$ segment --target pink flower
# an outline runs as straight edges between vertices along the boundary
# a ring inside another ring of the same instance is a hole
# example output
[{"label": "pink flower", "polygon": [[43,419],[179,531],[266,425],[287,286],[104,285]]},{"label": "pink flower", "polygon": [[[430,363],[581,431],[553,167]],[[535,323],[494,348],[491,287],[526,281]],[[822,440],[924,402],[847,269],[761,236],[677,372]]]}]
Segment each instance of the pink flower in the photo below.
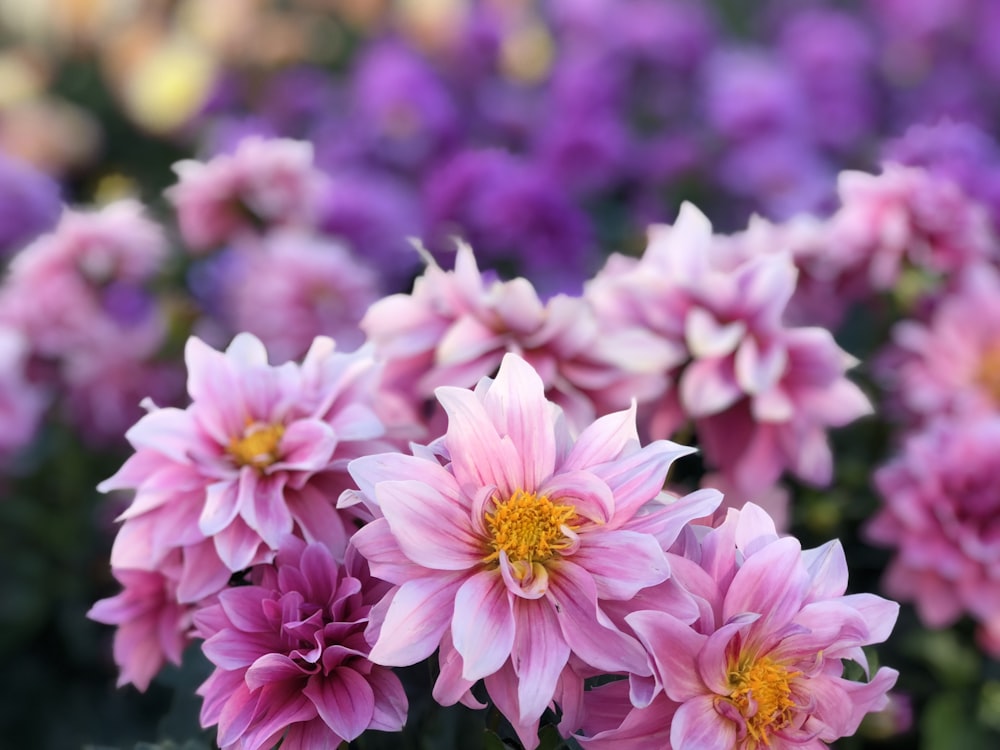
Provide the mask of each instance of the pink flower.
[{"label": "pink flower", "polygon": [[576,729],[585,671],[650,674],[637,641],[614,625],[604,605],[631,600],[643,589],[666,581],[670,573],[664,553],[688,519],[709,514],[719,502],[718,493],[704,493],[666,505],[657,500],[670,464],[693,450],[664,440],[640,448],[633,409],[601,418],[572,439],[559,408],[545,399],[543,381],[524,359],[507,353],[495,380],[483,379],[474,391],[440,386],[435,394],[449,416],[447,433],[431,446],[414,448],[414,455],[391,454],[357,459],[349,467],[361,491],[341,497],[341,506],[360,498],[380,517],[355,533],[352,541],[371,564],[373,574],[395,585],[372,615],[373,662],[395,666],[419,662],[440,646],[441,672],[433,691],[438,702],[472,701],[469,689],[479,679],[528,747],[535,747],[539,716],[555,700],[564,712],[563,729]]},{"label": "pink flower", "polygon": [[182,235],[194,251],[202,251],[218,247],[243,235],[254,235],[256,227],[288,226],[308,229],[315,227],[319,214],[320,203],[327,188],[327,178],[313,166],[313,150],[311,144],[287,139],[269,139],[249,137],[240,142],[232,154],[220,154],[205,163],[184,159],[173,166],[180,180],[165,193],[175,205]]},{"label": "pink flower", "polygon": [[351,458],[391,447],[380,439],[385,429],[375,410],[378,371],[368,352],[339,353],[331,339],[317,338],[301,364],[269,365],[264,345],[250,334],[239,334],[223,354],[192,337],[185,352],[191,403],[186,409],[147,407],[151,410],[125,434],[136,451],[113,477],[100,484],[100,490],[135,489],[135,499],[121,517],[125,522],[116,538],[111,557],[113,566],[156,570],[165,556],[178,547],[184,550],[184,567],[177,584],[182,601],[198,600],[223,586],[231,573],[268,560],[286,535],[292,532],[342,550],[353,527],[332,507],[335,497],[352,484],[345,467]]},{"label": "pink flower", "polygon": [[805,481],[821,485],[831,481],[832,461],[825,429],[843,425],[872,410],[866,396],[843,375],[856,362],[837,346],[829,332],[817,327],[789,328],[781,319],[795,287],[796,272],[787,253],[775,253],[746,259],[738,246],[714,240],[708,219],[689,203],[684,205],[673,227],[657,226],[650,229],[650,244],[638,262],[614,257],[586,291],[601,316],[625,325],[641,325],[661,339],[686,350],[686,361],[669,373],[678,386],[654,403],[649,429],[654,436],[669,435],[689,421],[693,422],[709,464],[723,473],[740,494],[753,494],[769,488],[786,468]]},{"label": "pink flower", "polygon": [[647,399],[659,394],[665,386],[663,373],[676,362],[676,348],[636,327],[618,327],[613,335],[608,335],[601,320],[582,299],[559,294],[543,303],[530,283],[522,277],[510,281],[488,280],[479,272],[471,247],[459,246],[454,271],[444,271],[429,259],[426,271],[414,284],[413,293],[393,295],[373,304],[360,324],[386,363],[387,383],[419,409],[439,385],[473,386],[481,377],[494,374],[506,352],[515,352],[532,364],[543,380],[549,398],[562,405],[574,426],[581,428],[592,421],[594,416],[627,407],[632,398]]},{"label": "pink flower", "polygon": [[779,538],[767,515],[750,503],[740,511],[731,511],[723,525],[706,532],[683,560],[670,556],[675,576],[700,602],[701,618],[692,626],[663,609],[636,611],[625,618],[648,650],[661,697],[646,709],[617,704],[622,720],[617,736],[604,720],[590,747],[636,748],[650,748],[642,730],[656,727],[656,716],[670,718],[669,744],[661,745],[679,750],[707,748],[813,748],[854,733],[865,714],[883,707],[898,673],[883,667],[866,683],[844,680],[842,660],[856,661],[868,672],[863,646],[886,640],[898,615],[898,605],[870,594],[845,595],[848,565],[837,541],[804,552],[795,538]]},{"label": "pink flower", "polygon": [[252,570],[251,585],[234,587],[219,593],[218,604],[199,610],[194,617],[200,633],[206,639],[201,649],[217,668],[197,692],[204,697],[200,723],[207,727],[218,723],[218,743],[223,749],[266,750],[280,742],[283,750],[313,750],[353,740],[366,730],[401,731],[407,712],[407,699],[398,678],[388,669],[368,661],[369,646],[364,637],[372,602],[383,592],[368,576],[362,561],[349,554],[345,567],[339,566],[330,550],[320,543],[308,544],[290,536],[280,549],[273,564]]},{"label": "pink flower", "polygon": [[849,171],[841,172],[838,182],[838,193],[842,205],[830,220],[830,243],[842,256],[853,259],[852,265],[876,291],[888,289],[896,284],[905,263],[933,273],[954,273],[970,264],[997,257],[997,245],[987,210],[968,198],[957,185],[921,169],[888,163],[878,175]]},{"label": "pink flower", "polygon": [[39,238],[14,257],[0,299],[0,318],[24,331],[37,355],[53,359],[67,358],[83,352],[103,351],[112,355],[126,354],[134,360],[152,355],[162,343],[165,326],[145,285],[161,268],[168,250],[161,228],[145,216],[143,207],[133,200],[120,201],[93,212],[66,210],[54,231]]},{"label": "pink flower", "polygon": [[892,332],[893,344],[887,349],[878,368],[888,390],[905,412],[922,420],[945,414],[972,415],[993,413],[1000,409],[1000,276],[993,267],[984,264],[968,269],[958,277],[956,287],[937,301],[928,321],[906,320],[897,323]]},{"label": "pink flower", "polygon": [[900,454],[875,473],[875,484],[886,504],[865,529],[868,537],[873,542],[895,548],[896,554],[886,571],[884,585],[889,595],[915,603],[920,618],[930,627],[947,627],[966,612],[987,625],[1000,617],[1000,478],[996,471],[997,447],[1000,443],[1000,416],[971,420],[939,420],[907,438]]},{"label": "pink flower", "polygon": [[159,571],[113,569],[114,576],[124,586],[124,590],[115,596],[98,601],[87,613],[88,618],[106,624],[118,626],[114,636],[114,659],[119,668],[118,687],[131,683],[140,691],[145,691],[153,677],[158,673],[166,661],[179,665],[184,647],[191,639],[191,607],[177,602],[176,594],[176,576],[180,573],[179,554],[175,554],[161,564]]},{"label": "pink flower", "polygon": [[371,303],[378,299],[378,279],[373,270],[352,255],[344,245],[331,239],[294,230],[275,230],[264,237],[259,245],[236,248],[239,255],[235,271],[225,282],[224,297],[232,330],[250,332],[260,338],[273,356],[279,360],[302,357],[317,334],[331,336],[346,350],[352,350],[364,341],[358,324]]}]

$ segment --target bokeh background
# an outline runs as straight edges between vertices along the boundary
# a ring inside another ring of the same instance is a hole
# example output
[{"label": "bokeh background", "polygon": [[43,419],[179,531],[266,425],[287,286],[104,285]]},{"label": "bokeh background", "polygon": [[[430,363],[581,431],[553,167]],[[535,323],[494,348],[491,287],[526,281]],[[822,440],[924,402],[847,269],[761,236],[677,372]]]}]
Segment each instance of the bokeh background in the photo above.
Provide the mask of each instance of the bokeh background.
[{"label": "bokeh background", "polygon": [[[985,0],[481,0],[0,0],[0,252],[7,258],[58,222],[62,204],[93,207],[132,195],[169,224],[173,214],[162,192],[176,181],[175,162],[230,151],[249,134],[306,139],[333,186],[321,221],[373,275],[372,295],[407,290],[423,264],[407,238],[418,237],[440,258],[449,258],[454,234],[469,239],[483,268],[527,277],[544,293],[577,292],[611,252],[640,253],[648,223],[673,220],[683,199],[697,203],[720,232],[744,228],[753,213],[781,222],[803,212],[825,217],[838,207],[838,174],[851,168],[875,173],[886,158],[948,177],[1000,223],[1000,157],[995,140],[1000,124],[1000,2]],[[210,747],[211,735],[198,730],[195,688],[207,671],[195,649],[182,668],[168,667],[145,694],[115,685],[110,628],[85,619],[92,602],[117,591],[107,560],[121,503],[94,490],[128,455],[123,431],[138,414],[138,397],[154,389],[165,402],[182,400],[176,353],[195,322],[224,341],[239,324],[239,314],[219,309],[233,293],[233,254],[195,259],[176,248],[156,291],[166,301],[168,328],[155,361],[112,395],[90,384],[55,394],[33,441],[5,465],[0,486],[0,748]],[[1000,665],[977,646],[972,621],[930,630],[904,605],[896,635],[879,657],[901,671],[896,704],[839,747],[992,748],[1000,738]],[[854,591],[877,591],[890,552],[864,544],[858,530],[878,506],[870,475],[888,457],[890,425],[877,417],[835,434],[836,482],[824,491],[791,484],[790,527],[808,547],[839,536],[846,546]],[[901,284],[875,315],[838,324],[837,341],[862,362],[856,378],[875,395],[867,363],[911,289]],[[421,747],[467,747],[456,714],[426,720]]]}]

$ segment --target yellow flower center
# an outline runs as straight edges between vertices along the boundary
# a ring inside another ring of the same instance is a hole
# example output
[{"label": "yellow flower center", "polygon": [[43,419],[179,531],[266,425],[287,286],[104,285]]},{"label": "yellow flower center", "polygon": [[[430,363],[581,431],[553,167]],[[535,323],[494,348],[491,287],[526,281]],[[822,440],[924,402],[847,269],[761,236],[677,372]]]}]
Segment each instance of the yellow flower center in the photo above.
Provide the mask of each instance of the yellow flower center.
[{"label": "yellow flower center", "polygon": [[744,718],[747,729],[747,748],[758,748],[763,745],[769,747],[771,734],[789,725],[796,705],[791,697],[790,681],[801,673],[789,671],[785,666],[776,663],[768,657],[763,657],[730,673],[730,684],[734,687],[728,698]]},{"label": "yellow flower center", "polygon": [[277,461],[279,457],[279,445],[285,429],[283,425],[279,424],[268,425],[254,422],[250,422],[244,432],[243,438],[233,437],[227,450],[238,466],[252,466],[260,470]]},{"label": "yellow flower center", "polygon": [[553,503],[545,496],[518,490],[508,499],[496,505],[493,512],[486,514],[485,519],[491,538],[489,542],[491,550],[484,562],[498,562],[500,552],[505,551],[511,562],[525,562],[529,564],[546,561],[558,551],[569,547],[573,544],[564,529],[575,530],[570,522],[576,515],[576,509],[570,505]]},{"label": "yellow flower center", "polygon": [[996,344],[985,352],[980,362],[975,380],[990,396],[995,402],[1000,403],[1000,344]]}]

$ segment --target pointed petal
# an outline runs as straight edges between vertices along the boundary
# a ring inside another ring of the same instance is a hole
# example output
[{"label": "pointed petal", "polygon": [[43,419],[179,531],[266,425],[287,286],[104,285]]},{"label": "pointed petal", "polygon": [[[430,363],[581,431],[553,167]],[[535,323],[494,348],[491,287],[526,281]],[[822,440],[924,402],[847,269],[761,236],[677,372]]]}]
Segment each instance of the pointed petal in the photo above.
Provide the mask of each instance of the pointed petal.
[{"label": "pointed petal", "polygon": [[495,570],[480,571],[466,579],[456,593],[451,631],[455,648],[462,657],[464,665],[462,677],[467,680],[478,680],[499,670],[510,655],[514,643],[515,625],[512,609],[511,596],[501,575]]},{"label": "pointed petal", "polygon": [[516,597],[514,603],[514,615],[517,633],[512,654],[513,669],[518,676],[518,704],[520,709],[519,720],[526,723],[539,719],[553,698],[560,675],[569,660],[570,648],[561,634],[558,621],[549,602],[541,600],[529,600]]},{"label": "pointed petal", "polygon": [[454,609],[455,595],[464,578],[452,575],[412,579],[404,583],[395,591],[385,616],[378,639],[373,646],[369,657],[374,663],[386,666],[407,666],[426,659],[438,646],[443,633],[449,625]]},{"label": "pointed petal", "polygon": [[345,667],[338,667],[325,676],[318,674],[311,676],[302,692],[315,706],[319,715],[338,737],[347,741],[352,741],[368,728],[373,718],[375,705],[374,693],[366,678],[352,669]]}]

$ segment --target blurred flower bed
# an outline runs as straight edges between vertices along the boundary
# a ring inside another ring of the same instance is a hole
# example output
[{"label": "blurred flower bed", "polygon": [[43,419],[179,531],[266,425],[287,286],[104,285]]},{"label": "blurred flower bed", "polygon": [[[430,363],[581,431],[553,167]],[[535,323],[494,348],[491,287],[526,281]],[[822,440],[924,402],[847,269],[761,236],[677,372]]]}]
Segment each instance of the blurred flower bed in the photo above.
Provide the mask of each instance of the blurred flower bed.
[{"label": "blurred flower bed", "polygon": [[308,747],[695,747],[994,748],[1000,735],[1000,159],[996,89],[1000,82],[1000,5],[990,0],[770,0],[749,6],[728,0],[180,0],[0,0],[0,403],[0,539],[12,566],[0,582],[0,746],[58,748]]}]

